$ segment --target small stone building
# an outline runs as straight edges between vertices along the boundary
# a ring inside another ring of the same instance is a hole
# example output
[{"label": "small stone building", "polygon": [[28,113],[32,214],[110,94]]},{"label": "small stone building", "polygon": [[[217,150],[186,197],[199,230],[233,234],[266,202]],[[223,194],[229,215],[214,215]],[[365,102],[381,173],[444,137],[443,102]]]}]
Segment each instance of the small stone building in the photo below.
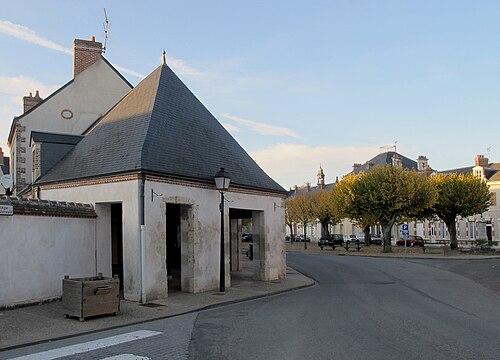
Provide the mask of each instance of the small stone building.
[{"label": "small stone building", "polygon": [[[96,224],[97,271],[107,276],[117,274],[121,277],[125,299],[143,302],[167,297],[169,291],[202,292],[218,288],[221,232],[220,195],[215,186],[214,177],[219,168],[225,168],[231,178],[230,188],[225,194],[224,218],[225,250],[225,286],[231,286],[231,273],[241,270],[242,254],[241,233],[242,219],[251,219],[253,238],[253,279],[268,281],[285,278],[284,219],[283,201],[287,192],[265,173],[181,81],[164,62],[128,94],[80,138],[72,137],[62,139],[45,133],[32,133],[31,141],[35,150],[33,163],[41,167],[33,170],[37,177],[27,195],[40,198],[93,204],[97,215]],[[61,151],[62,159],[52,166],[45,166],[45,162],[57,156],[46,151]],[[56,139],[68,146],[56,146]]]}]

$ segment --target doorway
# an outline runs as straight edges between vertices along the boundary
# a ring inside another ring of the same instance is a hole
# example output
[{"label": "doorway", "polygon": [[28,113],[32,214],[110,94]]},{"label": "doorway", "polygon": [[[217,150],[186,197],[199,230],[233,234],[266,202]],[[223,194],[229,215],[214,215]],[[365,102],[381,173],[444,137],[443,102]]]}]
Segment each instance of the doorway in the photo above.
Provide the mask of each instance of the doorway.
[{"label": "doorway", "polygon": [[115,204],[111,204],[111,215],[110,213],[111,221],[111,231],[112,253],[112,276],[117,275],[120,280],[120,292],[123,292],[124,287],[123,264],[123,241],[122,218],[122,203],[117,203]]},{"label": "doorway", "polygon": [[181,291],[181,222],[181,206],[178,204],[166,203],[166,264],[168,283],[168,291]]}]

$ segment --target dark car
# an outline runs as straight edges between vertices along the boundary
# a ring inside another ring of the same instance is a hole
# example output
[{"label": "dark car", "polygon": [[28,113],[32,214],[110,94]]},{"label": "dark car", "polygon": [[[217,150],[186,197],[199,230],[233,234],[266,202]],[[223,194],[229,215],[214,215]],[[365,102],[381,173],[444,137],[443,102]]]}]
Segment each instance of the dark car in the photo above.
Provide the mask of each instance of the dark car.
[{"label": "dark car", "polygon": [[335,246],[342,246],[344,242],[343,237],[342,235],[338,234],[332,234],[329,236],[323,236],[319,239],[318,244],[318,245],[323,251],[323,247],[328,246],[333,248],[334,250]]},{"label": "dark car", "polygon": [[318,246],[323,250],[324,247],[334,247],[334,245],[332,239],[329,237],[321,237],[318,242]]},{"label": "dark car", "polygon": [[374,237],[372,238],[371,239],[371,244],[380,245],[382,245],[382,239],[378,237]]},{"label": "dark car", "polygon": [[243,233],[242,236],[242,242],[252,242],[253,240],[253,234],[251,234]]},{"label": "dark car", "polygon": [[402,238],[396,242],[397,247],[398,246],[405,246],[405,242],[407,247],[411,247],[418,246],[423,247],[424,245],[424,241],[422,237],[420,236],[410,235],[405,239]]},{"label": "dark car", "polygon": [[336,246],[342,246],[344,243],[343,235],[341,234],[331,234],[331,238],[333,242]]}]

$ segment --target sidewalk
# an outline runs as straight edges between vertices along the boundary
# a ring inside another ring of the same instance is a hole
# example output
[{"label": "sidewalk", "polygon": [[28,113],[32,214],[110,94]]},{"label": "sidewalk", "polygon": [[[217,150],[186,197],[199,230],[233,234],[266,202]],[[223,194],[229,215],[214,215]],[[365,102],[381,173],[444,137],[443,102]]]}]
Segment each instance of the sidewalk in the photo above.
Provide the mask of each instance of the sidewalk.
[{"label": "sidewalk", "polygon": [[67,337],[149,321],[201,310],[225,304],[234,303],[277,294],[314,285],[314,281],[287,267],[286,279],[268,282],[260,281],[254,281],[247,277],[233,278],[231,287],[226,289],[225,294],[214,291],[196,294],[177,292],[171,294],[166,300],[158,301],[144,305],[134,302],[122,300],[120,313],[115,316],[104,316],[91,318],[81,323],[77,318],[64,318],[61,300],[40,305],[29,306],[10,310],[0,311],[0,351],[15,347]]}]

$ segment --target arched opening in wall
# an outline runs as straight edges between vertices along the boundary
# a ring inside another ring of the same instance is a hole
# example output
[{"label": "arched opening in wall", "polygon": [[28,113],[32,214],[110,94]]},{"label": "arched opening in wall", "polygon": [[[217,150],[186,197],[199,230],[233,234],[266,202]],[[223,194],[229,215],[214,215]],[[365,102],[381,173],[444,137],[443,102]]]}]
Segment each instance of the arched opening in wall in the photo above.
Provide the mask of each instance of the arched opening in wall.
[{"label": "arched opening in wall", "polygon": [[264,242],[264,234],[260,225],[262,221],[259,215],[262,212],[245,209],[235,209],[231,208],[229,211],[230,225],[230,239],[229,243],[230,263],[231,287],[236,287],[246,281],[256,280],[260,280],[260,260],[262,252],[259,250]]}]

